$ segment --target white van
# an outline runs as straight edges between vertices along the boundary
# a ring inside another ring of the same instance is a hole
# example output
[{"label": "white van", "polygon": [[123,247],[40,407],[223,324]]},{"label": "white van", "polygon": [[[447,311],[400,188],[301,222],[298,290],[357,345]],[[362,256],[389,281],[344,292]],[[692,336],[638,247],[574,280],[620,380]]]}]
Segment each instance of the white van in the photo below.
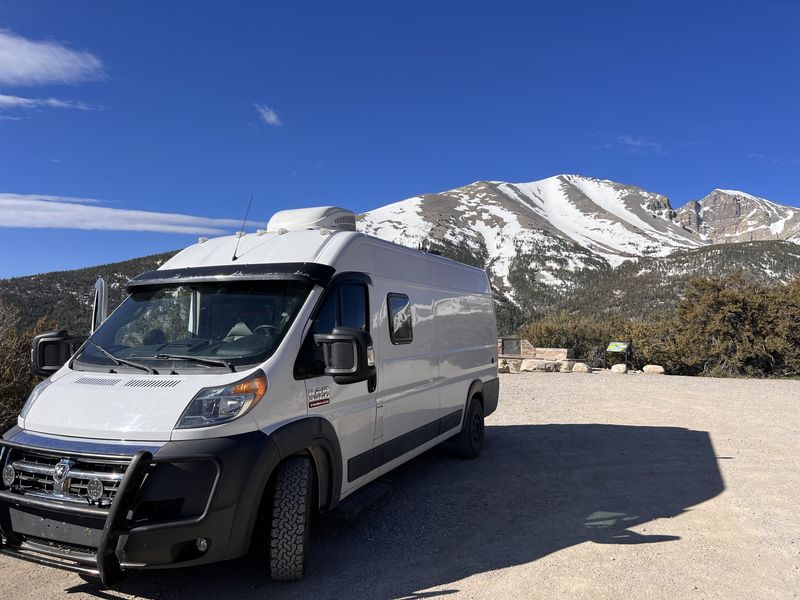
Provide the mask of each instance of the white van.
[{"label": "white van", "polygon": [[37,337],[32,353],[35,371],[52,374],[31,392],[15,426],[2,437],[0,499],[1,552],[28,560],[96,576],[110,586],[130,570],[199,565],[246,555],[254,534],[268,536],[270,576],[286,580],[301,578],[307,560],[310,511],[328,511],[349,494],[438,443],[452,438],[460,454],[473,459],[482,451],[485,418],[498,403],[496,327],[490,288],[485,271],[357,233],[353,213],[333,206],[278,212],[263,232],[198,241],[155,270],[133,278],[125,301],[104,321],[103,293],[96,299],[95,329],[87,341],[59,332]]}]

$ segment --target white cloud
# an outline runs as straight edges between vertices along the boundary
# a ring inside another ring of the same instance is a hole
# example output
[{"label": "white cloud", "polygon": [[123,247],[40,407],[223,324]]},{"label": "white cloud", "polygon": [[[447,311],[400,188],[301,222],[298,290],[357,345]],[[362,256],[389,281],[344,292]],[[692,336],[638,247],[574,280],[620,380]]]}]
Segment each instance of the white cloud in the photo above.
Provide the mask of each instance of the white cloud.
[{"label": "white cloud", "polygon": [[96,199],[7,193],[0,193],[0,228],[45,228],[91,230],[128,231],[216,235],[233,233],[241,227],[241,221],[232,219],[217,219],[181,214],[124,209],[102,206],[103,202]]},{"label": "white cloud", "polygon": [[0,94],[0,110],[12,108],[21,109],[33,109],[42,107],[55,108],[70,108],[84,110],[92,110],[97,108],[82,102],[67,101],[54,98],[27,98]]},{"label": "white cloud", "polygon": [[101,78],[104,74],[103,65],[100,59],[89,52],[71,49],[57,42],[49,41],[35,41],[27,39],[7,30],[0,29],[0,83],[13,86],[24,85],[39,85],[53,83],[70,83]]},{"label": "white cloud", "polygon": [[780,166],[792,166],[800,164],[800,158],[768,156],[760,153],[753,152],[746,154],[746,158],[762,160],[765,160]]},{"label": "white cloud", "polygon": [[624,134],[616,137],[615,141],[627,148],[629,150],[638,153],[653,152],[657,153],[663,151],[663,146],[661,143],[641,137]]},{"label": "white cloud", "polygon": [[601,144],[596,145],[595,148],[607,150],[621,150],[631,154],[661,154],[666,152],[664,144],[660,142],[644,137],[627,134],[621,134],[615,135],[611,133],[603,131],[597,131],[588,135],[589,138],[605,137],[607,141]]},{"label": "white cloud", "polygon": [[280,118],[274,110],[267,106],[262,104],[255,103],[254,106],[258,112],[262,120],[266,123],[270,125],[276,126],[280,126],[283,124]]}]

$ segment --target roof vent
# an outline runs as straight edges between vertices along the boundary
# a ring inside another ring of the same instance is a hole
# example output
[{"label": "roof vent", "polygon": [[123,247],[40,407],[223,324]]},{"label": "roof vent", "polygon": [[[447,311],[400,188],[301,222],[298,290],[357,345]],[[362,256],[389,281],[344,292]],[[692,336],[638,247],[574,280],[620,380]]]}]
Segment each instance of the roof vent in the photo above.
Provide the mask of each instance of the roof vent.
[{"label": "roof vent", "polygon": [[281,211],[271,218],[267,226],[268,232],[278,232],[282,229],[288,231],[310,229],[332,229],[350,231],[356,231],[355,214],[349,210],[333,206],[325,206]]}]

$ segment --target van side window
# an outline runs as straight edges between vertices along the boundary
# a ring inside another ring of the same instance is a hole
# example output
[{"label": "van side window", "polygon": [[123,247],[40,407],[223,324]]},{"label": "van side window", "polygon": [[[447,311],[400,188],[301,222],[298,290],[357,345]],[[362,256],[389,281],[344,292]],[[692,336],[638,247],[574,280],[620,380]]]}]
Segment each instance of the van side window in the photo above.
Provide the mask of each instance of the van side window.
[{"label": "van side window", "polygon": [[408,296],[402,294],[390,293],[387,297],[390,337],[393,344],[404,344],[411,343],[413,339],[411,306]]},{"label": "van side window", "polygon": [[319,376],[324,373],[324,362],[322,358],[322,350],[316,347],[313,340],[313,335],[317,333],[331,333],[335,327],[339,326],[360,329],[364,331],[369,331],[368,306],[368,291],[366,285],[359,283],[344,283],[330,290],[316,314],[308,334],[302,346],[295,364],[295,378],[300,379]]},{"label": "van side window", "polygon": [[368,332],[367,305],[367,288],[360,284],[344,284],[329,293],[314,320],[312,328],[312,333],[331,333],[334,328],[338,326],[360,329]]},{"label": "van side window", "polygon": [[339,311],[339,293],[331,293],[325,300],[319,311],[315,317],[312,327],[312,333],[330,333],[336,325]]},{"label": "van side window", "polygon": [[364,285],[342,285],[340,292],[340,319],[339,324],[343,326],[367,331],[368,329],[366,294],[366,289]]}]

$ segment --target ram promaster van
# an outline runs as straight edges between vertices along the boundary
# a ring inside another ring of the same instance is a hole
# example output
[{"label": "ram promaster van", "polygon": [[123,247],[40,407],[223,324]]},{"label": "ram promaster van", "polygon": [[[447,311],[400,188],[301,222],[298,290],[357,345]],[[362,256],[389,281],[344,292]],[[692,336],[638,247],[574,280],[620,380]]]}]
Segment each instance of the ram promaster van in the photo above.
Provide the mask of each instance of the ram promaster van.
[{"label": "ram promaster van", "polygon": [[450,439],[461,456],[477,458],[484,442],[484,417],[495,410],[498,400],[496,326],[490,288],[485,271],[357,233],[353,213],[333,206],[278,212],[262,232],[199,241],[154,270],[129,281],[128,296],[106,320],[104,288],[98,284],[92,334],[87,340],[59,332],[37,337],[32,352],[34,371],[51,375],[34,389],[19,415],[18,425],[2,436],[0,518],[3,554],[99,577],[110,586],[131,570],[199,565],[243,556],[260,535],[269,551],[263,562],[273,578],[287,580],[302,577],[308,556],[310,512],[331,510],[348,495],[434,445]]}]

